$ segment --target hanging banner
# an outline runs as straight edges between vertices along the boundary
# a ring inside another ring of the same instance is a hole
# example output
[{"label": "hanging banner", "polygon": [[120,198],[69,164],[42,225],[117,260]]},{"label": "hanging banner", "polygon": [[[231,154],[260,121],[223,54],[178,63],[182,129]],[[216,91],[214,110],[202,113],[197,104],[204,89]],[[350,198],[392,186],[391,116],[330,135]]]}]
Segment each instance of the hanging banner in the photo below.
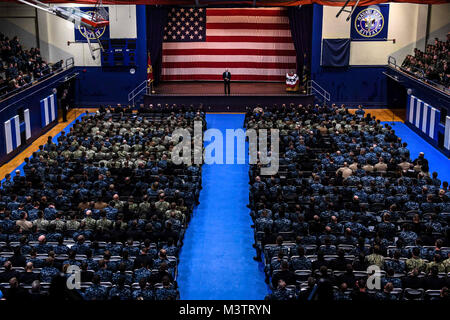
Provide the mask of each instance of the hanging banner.
[{"label": "hanging banner", "polygon": [[361,40],[369,40],[386,41],[388,36],[389,4],[381,4],[365,7],[357,7],[352,15],[351,30],[351,39],[356,41]]}]

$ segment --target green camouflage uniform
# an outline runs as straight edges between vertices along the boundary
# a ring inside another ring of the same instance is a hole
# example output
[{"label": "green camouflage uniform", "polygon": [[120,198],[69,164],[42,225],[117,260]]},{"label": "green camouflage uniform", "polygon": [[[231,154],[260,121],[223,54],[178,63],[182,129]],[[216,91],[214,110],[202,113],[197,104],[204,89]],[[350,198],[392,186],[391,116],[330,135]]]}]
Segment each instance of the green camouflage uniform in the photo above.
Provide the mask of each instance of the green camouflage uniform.
[{"label": "green camouflage uniform", "polygon": [[366,256],[366,261],[367,261],[369,265],[376,265],[381,268],[383,268],[384,264],[384,257],[381,255],[373,253],[373,254]]},{"label": "green camouflage uniform", "polygon": [[120,229],[121,231],[125,231],[127,228],[127,223],[123,221],[118,221],[114,222],[114,227],[117,227],[115,226],[120,225]]},{"label": "green camouflage uniform", "polygon": [[39,219],[38,219],[33,222],[34,223],[32,224],[37,226],[37,231],[46,231],[48,227],[49,223],[49,221],[43,218]]},{"label": "green camouflage uniform", "polygon": [[162,201],[158,201],[155,203],[155,207],[158,212],[162,214],[166,212],[169,209],[170,205],[169,203],[165,201],[161,202]]},{"label": "green camouflage uniform", "polygon": [[[175,219],[176,219],[183,223],[184,221],[184,215],[180,212],[182,211],[177,210],[173,210],[175,213]],[[171,218],[171,214],[172,210],[170,209],[166,211],[164,217],[165,215],[165,219],[169,219]]]},{"label": "green camouflage uniform", "polygon": [[71,220],[67,222],[66,223],[66,229],[69,230],[78,230],[80,225],[80,224],[81,223],[76,220]]},{"label": "green camouflage uniform", "polygon": [[74,159],[78,159],[81,158],[83,152],[79,149],[77,149],[77,150],[73,152],[73,157]]},{"label": "green camouflage uniform", "polygon": [[445,266],[446,270],[445,272],[450,272],[450,258],[448,258],[441,263]]},{"label": "green camouflage uniform", "polygon": [[87,217],[82,220],[85,224],[85,228],[88,230],[94,230],[96,226],[96,220],[91,217]]},{"label": "green camouflage uniform", "polygon": [[147,213],[149,212],[151,208],[151,204],[149,202],[145,201],[139,204],[139,213]]},{"label": "green camouflage uniform", "polygon": [[416,268],[420,271],[425,271],[426,267],[426,263],[423,259],[419,258],[409,258],[411,259],[407,259],[405,264],[406,266],[407,271],[410,271]]},{"label": "green camouflage uniform", "polygon": [[139,209],[139,205],[138,204],[133,202],[134,203],[129,203],[129,211],[133,213],[133,214],[138,213]]},{"label": "green camouflage uniform", "polygon": [[113,200],[114,204],[115,204],[114,207],[119,210],[123,209],[123,205],[124,206],[122,201],[120,200]]},{"label": "green camouflage uniform", "polygon": [[58,231],[64,231],[65,227],[65,222],[62,220],[54,220],[50,222],[50,225],[55,225],[55,230]]},{"label": "green camouflage uniform", "polygon": [[438,263],[434,261],[429,263],[426,266],[426,271],[429,272],[433,266],[437,266],[438,270],[438,272],[443,273],[447,272],[446,271],[446,267],[444,263],[442,262]]},{"label": "green camouflage uniform", "polygon": [[111,228],[113,224],[111,220],[104,218],[97,220],[96,224],[97,230],[98,230],[102,231],[111,229]]}]

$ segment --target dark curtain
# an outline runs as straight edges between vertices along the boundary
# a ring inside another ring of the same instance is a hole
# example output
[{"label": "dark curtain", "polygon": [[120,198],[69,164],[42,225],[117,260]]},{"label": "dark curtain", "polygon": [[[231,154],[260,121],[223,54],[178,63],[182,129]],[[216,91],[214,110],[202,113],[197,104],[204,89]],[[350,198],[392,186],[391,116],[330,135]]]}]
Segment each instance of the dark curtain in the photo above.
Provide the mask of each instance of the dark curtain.
[{"label": "dark curtain", "polygon": [[288,7],[288,14],[290,25],[291,33],[297,56],[297,73],[301,80],[303,77],[303,67],[306,66],[308,80],[309,78],[310,67],[312,44],[313,9],[313,5],[302,5],[302,6]]},{"label": "dark curtain", "polygon": [[167,15],[168,11],[166,7],[159,7],[147,5],[146,9],[147,29],[147,49],[151,56],[151,61],[153,70],[154,82],[155,85],[158,85],[160,78],[161,74],[162,62],[162,46],[163,40],[164,30],[167,20]]},{"label": "dark curtain", "polygon": [[335,67],[346,67],[349,65],[350,51],[350,39],[323,39],[322,54],[322,66]]}]

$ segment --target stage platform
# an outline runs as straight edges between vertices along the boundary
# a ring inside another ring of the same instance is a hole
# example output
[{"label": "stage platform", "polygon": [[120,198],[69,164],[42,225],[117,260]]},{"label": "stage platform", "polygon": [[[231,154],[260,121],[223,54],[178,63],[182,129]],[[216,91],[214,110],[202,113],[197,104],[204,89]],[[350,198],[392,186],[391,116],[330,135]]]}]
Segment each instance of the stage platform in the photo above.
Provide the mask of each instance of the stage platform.
[{"label": "stage platform", "polygon": [[192,104],[196,105],[203,104],[206,111],[217,112],[245,112],[248,108],[252,108],[259,104],[261,106],[277,104],[279,105],[292,103],[299,104],[309,104],[314,102],[314,96],[285,92],[285,83],[257,83],[239,82],[231,83],[231,95],[224,95],[224,87],[222,82],[168,82],[161,83],[155,88],[156,94],[145,95],[144,102],[146,105],[153,104],[183,104],[187,105]]}]

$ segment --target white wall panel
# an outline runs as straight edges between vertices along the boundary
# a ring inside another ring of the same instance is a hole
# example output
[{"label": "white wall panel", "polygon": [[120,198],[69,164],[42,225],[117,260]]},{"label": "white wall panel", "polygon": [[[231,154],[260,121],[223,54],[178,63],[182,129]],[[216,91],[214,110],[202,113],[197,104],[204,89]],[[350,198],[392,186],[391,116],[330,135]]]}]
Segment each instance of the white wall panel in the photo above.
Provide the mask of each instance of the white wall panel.
[{"label": "white wall panel", "polygon": [[430,26],[430,30],[429,38],[432,42],[436,37],[440,39],[445,41],[446,35],[450,30],[450,3],[447,4],[431,5]]},{"label": "white wall panel", "polygon": [[[343,11],[337,19],[336,16],[341,7],[327,6],[323,6],[323,19],[322,38],[330,39],[345,38],[350,38],[350,22],[345,21],[348,15],[349,14]],[[351,9],[351,7],[346,7],[347,11]]]},{"label": "white wall panel", "polygon": [[36,28],[36,22],[35,18],[29,18],[16,17],[12,18],[0,18],[0,31],[11,39],[15,36],[18,36],[20,42],[24,48],[28,49],[37,47]]},{"label": "white wall panel", "polygon": [[136,5],[117,5],[115,6],[109,6],[110,30],[110,38],[137,38],[136,12]]},{"label": "white wall panel", "polygon": [[36,13],[34,8],[28,6],[15,4],[16,3],[0,3],[0,32],[11,38],[18,36],[21,44],[27,49],[34,47],[37,47],[36,28]]}]

